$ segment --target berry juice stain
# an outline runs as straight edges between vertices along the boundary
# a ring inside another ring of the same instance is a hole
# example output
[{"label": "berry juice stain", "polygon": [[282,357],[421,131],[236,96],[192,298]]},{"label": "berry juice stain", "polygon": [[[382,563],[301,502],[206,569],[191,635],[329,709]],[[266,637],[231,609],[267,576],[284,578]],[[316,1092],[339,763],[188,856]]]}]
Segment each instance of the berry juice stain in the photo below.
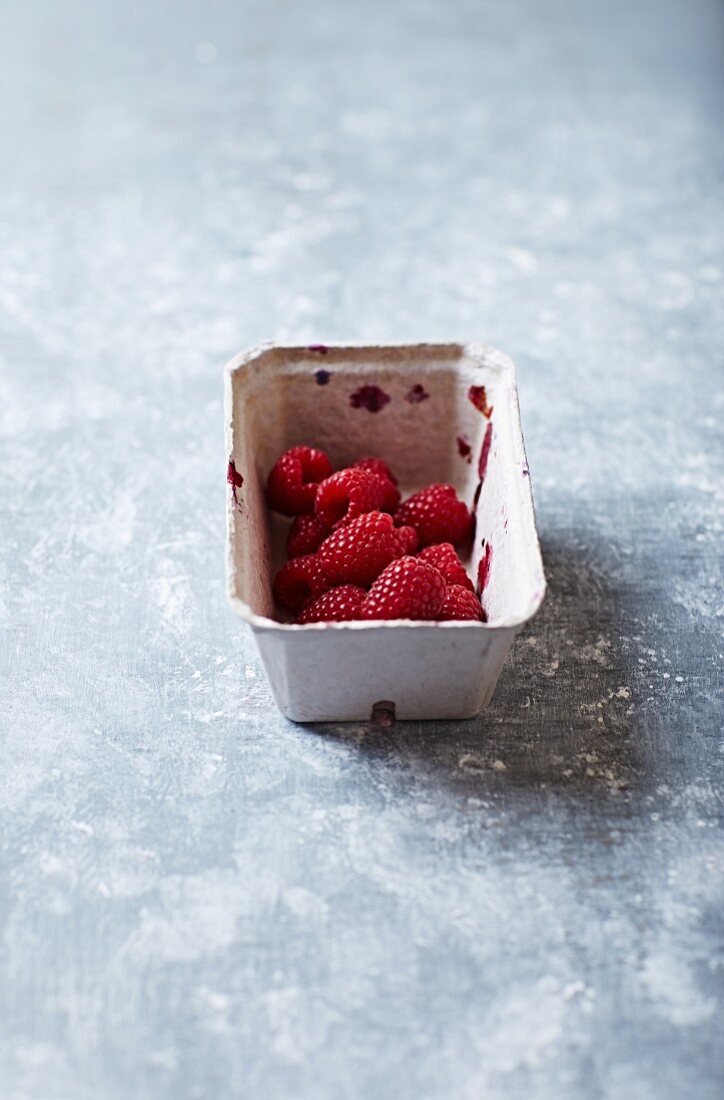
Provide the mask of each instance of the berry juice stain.
[{"label": "berry juice stain", "polygon": [[481,485],[485,478],[487,469],[492,439],[493,425],[489,423],[486,430],[482,445],[478,466],[478,472]]},{"label": "berry juice stain", "polygon": [[308,350],[314,352],[324,355],[328,354],[329,349],[326,345],[322,344],[313,344],[308,346]]},{"label": "berry juice stain", "polygon": [[412,386],[405,396],[406,401],[411,404],[418,404],[428,399],[430,395],[421,384],[417,383]]},{"label": "berry juice stain", "polygon": [[382,390],[379,386],[373,384],[371,385],[364,385],[350,395],[350,403],[352,407],[357,409],[363,408],[372,413],[379,412],[383,407],[389,403],[391,399],[389,395]]},{"label": "berry juice stain", "polygon": [[315,379],[318,385],[322,386],[328,384],[332,376],[331,372],[324,369],[320,369],[315,372]]},{"label": "berry juice stain", "polygon": [[466,460],[469,465],[472,461],[472,448],[468,441],[463,436],[457,436],[457,446],[459,455]]},{"label": "berry juice stain", "polygon": [[243,486],[244,481],[243,477],[236,469],[235,464],[233,459],[229,459],[227,469],[227,483],[232,486],[232,491],[235,503],[238,505],[240,504],[237,493],[237,490]]},{"label": "berry juice stain", "polygon": [[477,594],[480,599],[488,583],[492,565],[492,557],[493,555],[492,546],[489,542],[485,544],[484,551],[478,566],[477,587]]},{"label": "berry juice stain", "polygon": [[488,404],[486,390],[484,386],[471,385],[468,392],[468,397],[472,404],[489,420],[494,408]]}]

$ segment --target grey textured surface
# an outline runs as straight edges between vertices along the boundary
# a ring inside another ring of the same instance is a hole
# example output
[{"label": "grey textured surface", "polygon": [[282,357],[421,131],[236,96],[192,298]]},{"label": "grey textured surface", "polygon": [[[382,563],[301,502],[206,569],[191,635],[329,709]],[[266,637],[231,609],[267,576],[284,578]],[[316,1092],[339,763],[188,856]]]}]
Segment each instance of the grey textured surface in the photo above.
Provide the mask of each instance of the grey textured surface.
[{"label": "grey textured surface", "polygon": [[[714,1100],[722,1088],[721,626],[722,468],[722,5],[713,2],[571,3],[376,2],[96,3],[4,0],[0,13],[0,461],[2,649],[0,1093],[4,1100],[287,1098]],[[248,635],[226,607],[222,579],[224,484],[220,363],[255,340],[485,338],[518,360],[524,422],[550,588],[544,611],[519,640],[489,712],[473,723],[312,729],[287,724],[275,714]]]}]

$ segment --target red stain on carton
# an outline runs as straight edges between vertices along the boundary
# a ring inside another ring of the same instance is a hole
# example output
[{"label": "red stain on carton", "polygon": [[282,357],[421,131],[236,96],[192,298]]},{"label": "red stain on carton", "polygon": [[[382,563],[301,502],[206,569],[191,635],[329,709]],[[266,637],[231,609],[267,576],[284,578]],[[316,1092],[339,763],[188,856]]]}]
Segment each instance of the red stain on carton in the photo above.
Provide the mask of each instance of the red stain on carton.
[{"label": "red stain on carton", "polygon": [[490,542],[485,543],[484,551],[478,566],[477,587],[477,594],[480,599],[489,581],[492,564],[493,551]]},{"label": "red stain on carton", "polygon": [[239,505],[237,490],[243,486],[244,481],[243,477],[236,469],[233,457],[228,460],[227,473],[227,483],[232,487],[232,491],[235,503]]},{"label": "red stain on carton", "polygon": [[382,390],[379,386],[372,384],[367,384],[360,387],[350,395],[350,403],[353,408],[363,408],[372,413],[379,412],[383,407],[389,403],[391,399],[389,395]]},{"label": "red stain on carton", "polygon": [[463,436],[457,436],[457,446],[459,455],[463,458],[470,464],[472,460],[472,449],[470,444]]},{"label": "red stain on carton", "polygon": [[478,471],[481,484],[485,479],[492,440],[493,426],[490,422],[487,426],[481,449],[478,467]]},{"label": "red stain on carton", "polygon": [[479,385],[471,385],[468,392],[468,397],[472,404],[489,420],[493,411],[493,407],[488,404],[487,396],[485,386]]}]

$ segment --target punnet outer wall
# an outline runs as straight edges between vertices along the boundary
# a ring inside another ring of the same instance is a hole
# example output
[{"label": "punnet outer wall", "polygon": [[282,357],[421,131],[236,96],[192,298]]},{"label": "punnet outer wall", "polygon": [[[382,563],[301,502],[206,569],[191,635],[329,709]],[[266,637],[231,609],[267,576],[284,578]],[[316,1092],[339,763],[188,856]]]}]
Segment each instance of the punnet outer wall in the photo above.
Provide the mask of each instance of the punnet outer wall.
[{"label": "punnet outer wall", "polygon": [[[489,701],[516,631],[536,612],[544,596],[545,583],[521,430],[513,362],[498,350],[478,344],[363,346],[314,345],[305,347],[257,346],[233,358],[225,369],[225,397],[228,498],[227,507],[227,585],[232,605],[253,630],[276,703],[287,717],[300,722],[366,720],[379,708],[401,719],[472,718]],[[289,521],[267,513],[263,490],[269,469],[283,451],[299,443],[322,447],[337,468],[369,454],[384,458],[397,475],[403,495],[432,482],[450,482],[475,512],[475,534],[467,565],[488,616],[488,623],[347,623],[300,626],[288,623],[272,599],[271,579],[282,562]]]}]

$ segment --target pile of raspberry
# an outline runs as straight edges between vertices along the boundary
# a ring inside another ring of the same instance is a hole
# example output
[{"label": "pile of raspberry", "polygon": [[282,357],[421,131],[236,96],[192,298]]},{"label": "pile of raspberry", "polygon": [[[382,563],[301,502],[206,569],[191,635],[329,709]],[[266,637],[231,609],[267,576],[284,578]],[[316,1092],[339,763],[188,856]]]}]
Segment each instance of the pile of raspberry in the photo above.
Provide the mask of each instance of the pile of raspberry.
[{"label": "pile of raspberry", "polygon": [[485,621],[485,615],[455,547],[470,539],[472,514],[450,485],[432,484],[402,502],[396,479],[387,464],[380,458],[364,458],[336,473],[323,450],[299,445],[283,453],[269,473],[266,490],[269,508],[293,519],[286,545],[288,560],[274,578],[273,591],[278,604],[296,615],[297,624],[367,620]]}]

